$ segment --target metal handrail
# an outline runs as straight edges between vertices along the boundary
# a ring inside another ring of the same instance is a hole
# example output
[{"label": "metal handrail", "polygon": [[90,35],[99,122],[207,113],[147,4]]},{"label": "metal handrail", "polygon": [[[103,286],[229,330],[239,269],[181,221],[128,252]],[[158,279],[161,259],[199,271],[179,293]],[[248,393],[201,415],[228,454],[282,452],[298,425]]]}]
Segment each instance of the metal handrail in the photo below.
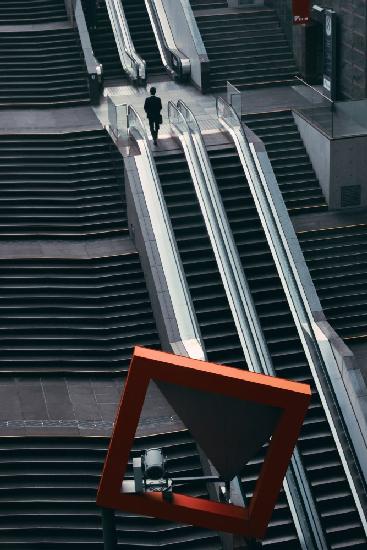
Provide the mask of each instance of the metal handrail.
[{"label": "metal handrail", "polygon": [[[364,481],[345,425],[323,355],[323,350],[320,346],[315,331],[317,326],[303,289],[298,271],[297,266],[287,245],[287,237],[283,232],[281,220],[276,218],[277,213],[268,193],[265,174],[261,174],[261,169],[255,159],[240,120],[233,108],[221,98],[217,98],[217,109],[218,117],[222,125],[232,136],[240,156],[253,198],[280,276],[310,368],[336,444],[364,529],[367,535],[367,521],[363,503],[363,496],[360,492],[360,488],[364,489]],[[224,111],[228,111],[228,117],[224,116]]]},{"label": "metal handrail", "polygon": [[106,0],[106,5],[112,28],[121,63],[124,70],[131,79],[140,83],[146,81],[146,63],[136,52],[130,33],[124,10],[122,5],[121,0]]},{"label": "metal handrail", "polygon": [[324,94],[319,90],[313,86],[308,83],[300,77],[297,75],[295,75],[295,79],[299,80],[304,85],[311,89],[319,95],[321,96],[332,104],[336,102]]},{"label": "metal handrail", "polygon": [[[176,109],[184,118],[188,132],[191,136],[190,143],[197,157],[197,161],[201,166],[203,175],[202,187],[206,187],[207,192],[203,194],[203,189],[196,185],[196,190],[209,235],[214,233],[213,226],[217,226],[218,238],[225,244],[220,250],[222,257],[217,258],[218,266],[221,272],[221,264],[224,264],[225,273],[222,277],[246,359],[249,370],[275,376],[271,358],[257,315],[250,290],[248,286],[242,266],[217,186],[215,178],[198,123],[190,109],[180,100]],[[326,550],[327,546],[323,536],[319,520],[298,450],[295,448],[284,483],[284,487],[295,523],[302,548],[309,550],[314,549]],[[247,346],[256,348],[255,359],[248,360]],[[310,532],[310,524],[312,532],[317,532],[316,541],[316,547]],[[207,220],[209,205],[211,205],[212,217]],[[305,513],[301,517],[299,509],[304,509]],[[216,244],[212,239],[212,244],[215,252]],[[183,131],[179,126],[178,131]],[[230,278],[230,283],[225,279]]]},{"label": "metal handrail", "polygon": [[181,52],[177,49],[169,23],[164,26],[161,19],[162,13],[165,14],[164,9],[160,0],[145,0],[147,10],[163,64],[165,68],[173,79],[176,74],[179,76],[189,75],[190,71],[190,60]]},{"label": "metal handrail", "polygon": [[[242,265],[217,185],[200,128],[194,115],[183,101],[179,100],[177,104],[177,110],[184,118],[190,137],[190,143],[194,149],[194,153],[200,166],[202,176],[201,185],[197,190],[198,197],[205,219],[212,226],[213,248],[218,250],[218,256],[217,261],[218,265],[222,264],[222,277],[225,286],[228,290],[227,294],[247,364],[252,366],[256,372],[265,372],[271,362],[271,358],[260,324],[249,288],[243,270]],[[214,233],[217,241],[214,241]],[[204,213],[206,208],[208,213]]]},{"label": "metal handrail", "polygon": [[201,342],[202,340],[199,328],[183,268],[163,194],[153,155],[144,125],[137,111],[130,104],[127,109],[127,123],[129,135],[133,137],[139,145],[140,153],[140,159],[144,164],[144,176],[141,182],[154,234],[174,312],[181,340],[183,344],[187,343],[190,349],[189,355],[193,358],[205,360],[206,356]]}]

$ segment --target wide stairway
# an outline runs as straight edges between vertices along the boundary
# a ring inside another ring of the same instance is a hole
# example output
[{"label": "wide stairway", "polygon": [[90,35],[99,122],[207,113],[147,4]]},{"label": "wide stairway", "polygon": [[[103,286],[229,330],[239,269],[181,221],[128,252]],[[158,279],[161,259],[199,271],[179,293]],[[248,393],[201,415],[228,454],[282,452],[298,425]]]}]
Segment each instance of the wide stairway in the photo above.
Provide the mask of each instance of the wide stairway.
[{"label": "wide stairway", "polygon": [[2,0],[0,4],[0,25],[12,25],[20,24],[24,25],[31,24],[49,23],[65,21],[66,17],[65,10],[65,4],[64,0]]},{"label": "wide stairway", "polygon": [[[97,489],[109,439],[104,437],[44,437],[0,437],[1,470],[0,489],[0,547],[7,550],[33,549],[82,550],[103,550],[103,540],[100,511],[95,503]],[[142,549],[152,550],[157,548],[218,550],[222,548],[218,535],[207,530],[134,515],[116,513],[119,547],[125,550]],[[144,449],[161,447],[166,455],[168,471],[175,475],[188,476],[202,475],[198,452],[188,432],[183,431],[136,439],[131,457],[140,456]],[[178,487],[180,491],[192,496],[207,497],[205,486],[187,483]],[[131,462],[127,475],[132,476]]]},{"label": "wide stairway", "polygon": [[[313,394],[310,408],[305,421],[298,444],[315,502],[323,524],[326,539],[331,548],[363,548],[367,543],[351,491],[305,355],[253,201],[237,154],[233,145],[210,147],[209,154],[225,208],[262,327],[277,375],[288,379],[311,384]],[[213,254],[185,159],[180,152],[156,153],[157,167],[166,201],[203,339],[210,359],[216,363],[233,362],[235,367],[245,363],[241,349],[234,333],[234,326],[229,324],[229,307],[223,292]],[[298,548],[294,533],[294,528],[283,496],[282,509],[276,508],[266,541],[266,546],[291,549]],[[247,478],[254,482],[258,465],[255,460],[246,469]],[[251,495],[251,483],[244,485]]]},{"label": "wide stairway", "polygon": [[367,287],[366,283],[367,263],[367,225],[361,224],[298,232],[297,235],[324,311],[329,322],[339,335],[350,344],[359,344],[367,342]]},{"label": "wide stairway", "polygon": [[116,44],[115,39],[106,5],[105,0],[101,0],[98,6],[96,24],[96,29],[90,31],[91,39],[94,53],[99,62],[103,64],[103,71],[105,80],[117,80],[126,79],[126,74],[123,69]]},{"label": "wide stairway", "polygon": [[291,111],[278,111],[243,115],[242,121],[249,126],[264,143],[286,205],[290,215],[303,214],[316,211],[320,212],[327,210],[327,205],[314,170]]},{"label": "wide stairway", "polygon": [[134,345],[138,345],[159,348],[159,341],[150,301],[138,254],[131,253],[104,258],[82,259],[0,259],[0,292],[2,304],[0,315],[1,350],[0,373],[57,373],[80,372],[107,374],[127,371]]},{"label": "wide stairway", "polygon": [[[292,53],[278,21],[275,11],[267,8],[260,8],[236,11],[227,7],[219,11],[210,8],[222,8],[222,2],[217,3],[198,1],[191,1],[199,29],[210,61],[210,90],[215,93],[225,90],[227,81],[240,89],[278,85],[292,85],[295,81],[294,77],[297,71]],[[210,9],[202,11],[206,7]]]},{"label": "wide stairway", "polygon": [[107,132],[103,129],[97,130],[51,134],[21,134],[0,136],[0,168],[2,176],[0,183],[0,238],[21,237],[25,238],[44,237],[59,237],[68,238],[104,236],[126,236],[128,232],[123,180],[123,162],[121,156]]},{"label": "wide stairway", "polygon": [[[66,28],[47,30],[37,30],[36,26],[29,30],[16,30],[9,32],[1,32],[0,26],[0,108],[23,108],[73,106],[86,105],[90,102],[86,67],[84,61],[77,30]],[[22,18],[16,23],[21,24]]]},{"label": "wide stairway", "polygon": [[147,76],[159,74],[165,71],[159,51],[147,9],[144,0],[122,0],[122,3],[128,24],[131,37],[135,47],[136,51],[142,59],[146,61]]}]

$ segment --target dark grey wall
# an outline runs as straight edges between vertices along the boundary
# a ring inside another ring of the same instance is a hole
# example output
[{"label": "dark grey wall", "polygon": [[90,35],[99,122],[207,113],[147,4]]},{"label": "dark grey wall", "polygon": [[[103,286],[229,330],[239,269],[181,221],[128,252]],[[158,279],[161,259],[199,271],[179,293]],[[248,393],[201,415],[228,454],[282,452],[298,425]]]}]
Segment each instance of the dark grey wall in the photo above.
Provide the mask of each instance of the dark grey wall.
[{"label": "dark grey wall", "polygon": [[[339,96],[343,98],[359,99],[367,97],[367,64],[366,60],[367,48],[366,38],[367,30],[367,0],[310,0],[311,5],[315,3],[324,7],[330,8],[335,10],[339,16],[338,49],[339,53],[338,62],[338,73],[339,79],[338,86]],[[266,0],[266,5],[272,5],[277,11],[284,29],[288,37],[290,37],[292,30],[291,10],[292,0]]]}]

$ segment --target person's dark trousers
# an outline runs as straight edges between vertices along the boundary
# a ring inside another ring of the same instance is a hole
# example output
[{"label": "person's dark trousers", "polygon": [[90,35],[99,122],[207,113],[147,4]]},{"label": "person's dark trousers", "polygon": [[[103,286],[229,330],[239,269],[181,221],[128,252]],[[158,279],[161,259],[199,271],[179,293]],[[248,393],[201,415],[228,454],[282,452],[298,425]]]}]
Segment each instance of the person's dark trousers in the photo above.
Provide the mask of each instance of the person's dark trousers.
[{"label": "person's dark trousers", "polygon": [[159,122],[155,120],[151,119],[149,119],[149,121],[150,131],[153,138],[154,142],[156,142],[158,137],[158,133],[160,126]]}]

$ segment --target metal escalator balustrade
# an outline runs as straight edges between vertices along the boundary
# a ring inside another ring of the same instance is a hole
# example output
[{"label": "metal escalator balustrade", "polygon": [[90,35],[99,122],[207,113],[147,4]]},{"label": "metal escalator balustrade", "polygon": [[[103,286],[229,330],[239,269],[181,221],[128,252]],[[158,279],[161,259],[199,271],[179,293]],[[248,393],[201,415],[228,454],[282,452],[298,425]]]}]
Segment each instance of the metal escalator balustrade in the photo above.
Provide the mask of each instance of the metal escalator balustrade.
[{"label": "metal escalator balustrade", "polygon": [[158,74],[165,71],[160,54],[147,9],[144,0],[121,0],[131,36],[133,42],[137,52],[146,63],[147,74]]},{"label": "metal escalator balustrade", "polygon": [[98,5],[95,28],[90,30],[91,39],[94,51],[97,58],[102,64],[105,79],[112,80],[126,79],[127,75],[124,70],[120,58],[106,4],[105,0],[101,0]]},{"label": "metal escalator balustrade", "polygon": [[[219,237],[223,239],[226,249],[237,248],[230,235],[231,231],[219,192],[209,157],[200,128],[192,112],[180,99],[177,105],[177,112],[184,120],[185,131],[178,122],[176,117],[170,117],[172,125],[179,135],[181,131],[183,136],[187,133],[191,136],[192,147],[196,153],[198,162],[201,166],[204,176],[200,186],[196,184],[194,176],[195,187],[207,228],[210,228],[211,240],[214,247],[213,240],[214,227],[217,223],[216,220],[207,216],[207,211],[213,208],[216,217],[220,220]],[[243,348],[246,358],[248,354],[246,348],[254,337],[253,345],[258,352],[264,351],[259,355],[264,357],[265,361],[257,360],[257,353],[247,359],[250,369],[273,376],[276,376],[271,357],[262,330],[242,266],[240,256],[231,250],[230,267],[226,266],[227,272],[223,278],[224,284],[231,299],[230,301],[232,312],[236,320],[237,328],[241,335],[241,327],[238,327],[236,310],[240,306],[231,302],[242,302],[244,310],[244,316],[251,320],[250,326],[246,320],[247,332],[244,336],[245,342]],[[293,511],[293,516],[300,539],[304,548],[327,548],[320,521],[302,463],[297,447],[293,454],[290,467],[284,480],[287,497]],[[233,280],[232,288],[228,283],[232,270],[239,261],[240,265],[237,270],[243,280]],[[208,191],[206,199],[202,199],[203,192],[201,187],[206,187]],[[233,287],[237,284],[242,287],[240,293]],[[219,266],[224,260],[216,258]],[[190,164],[192,156],[187,156]],[[245,323],[241,317],[239,323]],[[252,334],[250,338],[249,330]]]},{"label": "metal escalator balustrade", "polygon": [[[248,279],[273,359],[274,366],[279,376],[310,383],[313,391],[311,406],[302,430],[298,445],[307,474],[316,506],[322,521],[326,539],[330,548],[362,548],[367,544],[366,523],[358,490],[363,488],[358,481],[359,473],[352,458],[347,461],[346,456],[353,456],[341,417],[334,397],[326,398],[325,389],[331,397],[333,393],[324,371],[314,370],[313,361],[318,361],[322,366],[322,357],[315,358],[307,352],[307,359],[280,279],[268,243],[269,235],[264,231],[262,223],[266,223],[267,231],[271,229],[270,218],[264,217],[265,203],[261,202],[261,185],[250,187],[244,173],[246,169],[251,178],[256,178],[256,168],[252,167],[250,158],[244,151],[248,148],[239,122],[233,110],[227,104],[228,114],[224,102],[220,100],[220,114],[225,126],[236,141],[236,148],[232,142],[226,149],[209,151],[227,214],[243,260],[243,267]],[[274,225],[271,230],[272,239],[277,239],[277,230]],[[239,156],[240,149],[246,159],[245,166]],[[239,148],[239,139],[243,140],[244,150]],[[288,274],[288,284],[292,287],[291,279]],[[282,256],[280,247],[277,252]],[[288,273],[293,273],[289,267]]]},{"label": "metal escalator balustrade", "polygon": [[291,215],[303,214],[316,211],[327,211],[327,205],[314,170],[291,111],[290,110],[278,111],[243,115],[242,120],[264,143],[286,205]]},{"label": "metal escalator balustrade", "polygon": [[[9,550],[29,549],[88,550],[103,550],[101,514],[95,503],[97,489],[109,441],[108,437],[4,437],[0,438],[1,469],[0,490],[0,547]],[[218,535],[207,530],[185,525],[179,525],[151,518],[117,512],[116,519],[119,547],[132,550],[144,547],[149,550],[159,547],[164,549],[221,550],[222,546]],[[167,458],[168,472],[183,476],[202,475],[199,455],[190,435],[186,430],[172,433],[136,438],[127,474],[132,476],[132,459],[145,449],[162,447]],[[205,485],[185,483],[181,490],[192,496],[207,497]]]},{"label": "metal escalator balustrade", "polygon": [[[155,153],[155,159],[160,180],[185,273],[203,340],[209,361],[241,368],[245,368],[245,360],[219,271],[207,232],[184,153],[180,148],[169,151]],[[268,531],[266,543],[270,548],[294,549],[301,548],[284,492],[282,491],[278,500]],[[252,492],[264,457],[260,456],[252,461],[250,473],[245,475],[245,481]]]},{"label": "metal escalator balustrade", "polygon": [[127,372],[133,347],[137,344],[155,348],[159,347],[159,340],[148,293],[137,252],[113,257],[90,259],[24,259],[0,260],[0,292],[2,303],[0,314],[0,343],[2,351],[0,359],[0,372],[18,374],[81,372],[101,374]]}]

